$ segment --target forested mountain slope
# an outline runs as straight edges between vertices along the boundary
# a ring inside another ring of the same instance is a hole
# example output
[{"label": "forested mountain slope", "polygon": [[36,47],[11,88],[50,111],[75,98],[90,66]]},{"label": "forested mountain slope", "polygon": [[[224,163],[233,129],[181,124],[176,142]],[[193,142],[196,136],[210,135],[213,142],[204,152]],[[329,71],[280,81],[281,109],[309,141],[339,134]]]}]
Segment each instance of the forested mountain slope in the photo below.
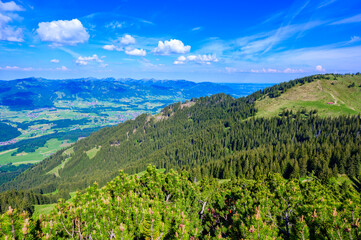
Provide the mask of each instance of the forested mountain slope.
[{"label": "forested mountain slope", "polygon": [[[196,99],[183,103],[177,103],[167,107],[159,114],[154,116],[144,114],[135,119],[113,127],[105,128],[78,142],[70,148],[57,153],[23,173],[14,180],[1,186],[1,190],[16,189],[31,189],[36,192],[47,193],[55,191],[71,191],[84,188],[96,181],[102,185],[114,178],[120,169],[132,174],[145,170],[147,164],[154,164],[157,168],[189,170],[191,179],[209,176],[220,178],[243,177],[251,179],[270,172],[279,173],[286,178],[303,177],[312,172],[323,181],[338,174],[346,174],[356,181],[360,174],[361,154],[360,115],[340,115],[336,117],[321,117],[316,114],[320,110],[316,104],[313,110],[301,109],[297,112],[284,111],[270,118],[257,117],[257,104],[261,99],[272,98],[276,100],[294,89],[312,84],[320,80],[335,82],[334,86],[345,79],[353,79],[358,82],[359,75],[336,76],[337,80],[326,78],[330,76],[318,75],[283,83],[254,93],[247,97],[235,99],[229,95],[221,94]],[[360,88],[355,83],[351,88]]]}]

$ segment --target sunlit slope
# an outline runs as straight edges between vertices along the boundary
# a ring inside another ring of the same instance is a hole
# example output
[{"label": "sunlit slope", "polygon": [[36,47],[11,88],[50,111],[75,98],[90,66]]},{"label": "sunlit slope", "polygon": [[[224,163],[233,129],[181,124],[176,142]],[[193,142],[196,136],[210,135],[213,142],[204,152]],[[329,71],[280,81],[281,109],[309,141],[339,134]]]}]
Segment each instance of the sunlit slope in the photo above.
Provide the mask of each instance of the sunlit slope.
[{"label": "sunlit slope", "polygon": [[267,95],[256,101],[256,107],[258,110],[257,117],[270,117],[275,116],[281,113],[285,110],[291,110],[295,111],[303,109],[308,110],[306,111],[317,109],[319,116],[336,116],[346,114],[359,114],[361,111],[361,75],[344,75],[342,76],[326,75],[321,79],[317,79],[313,82],[295,86],[289,89],[277,97],[271,98]]}]

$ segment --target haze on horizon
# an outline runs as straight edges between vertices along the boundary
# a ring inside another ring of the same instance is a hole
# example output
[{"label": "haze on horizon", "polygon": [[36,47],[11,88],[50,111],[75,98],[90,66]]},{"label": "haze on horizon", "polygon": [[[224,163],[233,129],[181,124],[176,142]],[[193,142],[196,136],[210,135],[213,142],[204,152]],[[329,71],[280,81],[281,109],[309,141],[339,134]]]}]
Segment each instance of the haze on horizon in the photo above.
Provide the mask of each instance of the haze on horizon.
[{"label": "haze on horizon", "polygon": [[108,1],[81,1],[0,0],[0,80],[7,80],[34,76],[55,79],[90,77],[180,79],[195,81],[232,82],[278,82],[318,73],[340,73],[359,72],[361,68],[361,2],[357,0],[289,1],[269,1],[259,0],[247,2],[233,0],[227,1],[140,1]]}]

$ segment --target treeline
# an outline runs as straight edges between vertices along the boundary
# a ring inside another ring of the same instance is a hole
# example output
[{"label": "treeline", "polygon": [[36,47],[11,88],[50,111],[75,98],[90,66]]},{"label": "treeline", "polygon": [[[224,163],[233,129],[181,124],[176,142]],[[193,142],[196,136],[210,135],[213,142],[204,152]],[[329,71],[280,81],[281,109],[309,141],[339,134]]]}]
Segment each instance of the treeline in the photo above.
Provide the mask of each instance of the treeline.
[{"label": "treeline", "polygon": [[340,185],[332,178],[323,185],[316,177],[310,177],[302,181],[298,179],[286,180],[278,174],[260,175],[257,181],[237,178],[222,184],[213,179],[204,179],[196,183],[189,181],[190,176],[185,170],[180,173],[172,171],[166,174],[159,174],[155,167],[149,166],[143,176],[128,176],[122,172],[102,189],[95,184],[88,188],[84,194],[77,194],[71,203],[61,200],[49,215],[43,215],[34,220],[27,215],[11,207],[0,218],[0,233],[6,239],[159,239],[224,239],[228,240],[249,239],[360,239],[361,235],[360,219],[361,215],[361,195],[345,183]]},{"label": "treeline", "polygon": [[33,164],[26,164],[14,165],[11,163],[4,165],[0,165],[0,185],[13,179],[21,173],[23,172],[31,166]]},{"label": "treeline", "polygon": [[8,124],[1,122],[0,123],[0,142],[3,142],[8,141],[17,137],[21,135],[21,132],[16,128]]},{"label": "treeline", "polygon": [[10,145],[0,146],[0,151],[4,151],[16,148],[18,149],[12,154],[16,155],[17,153],[26,152],[35,152],[37,148],[44,147],[44,146],[48,140],[55,138],[57,138],[60,140],[65,140],[69,139],[72,141],[76,141],[80,137],[85,137],[90,135],[91,133],[100,129],[100,127],[96,127],[94,128],[90,128],[80,129],[64,132],[57,132],[50,134],[35,138],[22,140]]},{"label": "treeline", "polygon": [[25,211],[31,214],[34,212],[34,205],[37,205],[48,204],[56,202],[58,197],[60,197],[59,195],[57,196],[47,196],[40,194],[36,194],[29,191],[18,191],[10,190],[12,191],[8,191],[1,193],[0,194],[0,213],[4,213],[8,210],[10,206],[19,210],[20,212]]},{"label": "treeline", "polygon": [[17,125],[17,127],[22,129],[24,130],[28,129],[29,126],[44,124],[53,124],[52,128],[54,129],[59,128],[63,128],[70,127],[74,125],[84,125],[91,121],[91,120],[84,118],[80,119],[61,119],[50,121],[52,120],[43,119],[31,121],[21,122],[15,122],[7,120],[2,121],[5,122]]}]

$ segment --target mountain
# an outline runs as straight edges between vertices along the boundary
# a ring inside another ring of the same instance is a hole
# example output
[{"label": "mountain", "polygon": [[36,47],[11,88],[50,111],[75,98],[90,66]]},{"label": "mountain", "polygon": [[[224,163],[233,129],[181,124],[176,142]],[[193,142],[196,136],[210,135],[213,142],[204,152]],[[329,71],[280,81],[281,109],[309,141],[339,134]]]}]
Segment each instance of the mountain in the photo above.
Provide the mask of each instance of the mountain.
[{"label": "mountain", "polygon": [[[74,143],[78,140],[87,136],[103,127],[116,125],[129,119],[133,119],[143,113],[156,114],[167,105],[180,101],[223,92],[236,97],[243,96],[270,85],[267,84],[221,84],[205,82],[198,83],[182,80],[166,80],[144,79],[140,80],[107,78],[103,79],[88,78],[63,80],[50,80],[42,78],[28,78],[9,81],[0,81],[0,178],[3,178],[3,173],[7,175],[6,179],[13,177],[21,171],[25,170],[24,166],[39,162],[53,154],[57,151]],[[16,174],[10,173],[10,169],[14,170]]]},{"label": "mountain", "polygon": [[[257,107],[264,102],[276,101],[284,102],[283,97],[294,91],[302,91],[310,85],[330,82],[329,87],[333,94],[337,92],[337,87],[350,82],[348,87],[357,94],[360,89],[360,75],[315,75],[276,85],[256,92],[246,97],[236,98],[223,94],[214,95],[177,103],[167,106],[157,115],[142,114],[137,118],[112,127],[104,128],[70,147],[60,151],[24,172],[10,182],[1,185],[1,190],[18,189],[30,189],[37,193],[68,192],[85,188],[96,181],[103,186],[117,175],[120,168],[127,173],[133,174],[143,171],[150,163],[167,171],[171,169],[188,170],[191,179],[200,179],[204,177],[227,179],[234,177],[244,177],[255,180],[258,176],[272,172],[281,174],[285,179],[304,177],[312,173],[323,181],[339,174],[345,174],[357,184],[361,174],[361,135],[360,116],[357,111],[345,115],[342,110],[328,118],[326,114],[317,115],[327,108],[344,108],[340,101],[331,105],[325,102],[313,106],[309,103],[309,108],[298,107],[280,108],[267,118],[260,116]],[[316,97],[313,101],[317,102],[330,100]],[[349,106],[358,106],[350,100]],[[299,106],[306,106],[299,99]]]}]

